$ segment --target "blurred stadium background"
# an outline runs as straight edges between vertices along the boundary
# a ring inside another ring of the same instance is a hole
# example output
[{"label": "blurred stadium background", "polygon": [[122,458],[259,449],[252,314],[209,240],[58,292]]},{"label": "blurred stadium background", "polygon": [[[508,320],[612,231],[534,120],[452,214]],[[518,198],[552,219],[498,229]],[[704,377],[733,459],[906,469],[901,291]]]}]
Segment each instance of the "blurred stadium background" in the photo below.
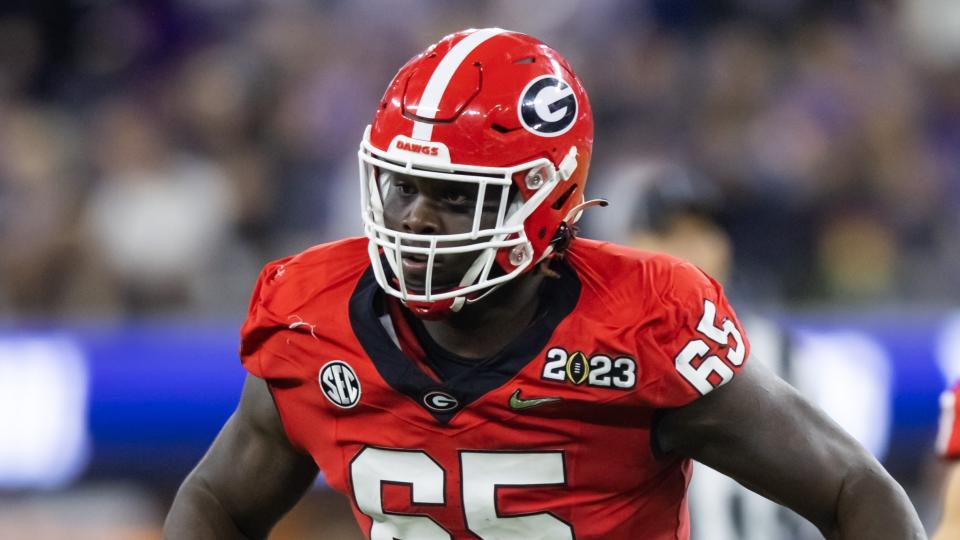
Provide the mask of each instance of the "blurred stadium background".
[{"label": "blurred stadium background", "polygon": [[[589,193],[614,199],[612,210],[592,210],[584,234],[677,251],[724,278],[758,352],[859,437],[906,487],[929,527],[937,521],[941,466],[933,457],[939,391],[960,373],[960,4],[952,0],[877,2],[790,0],[661,0],[445,1],[170,0],[0,1],[0,538],[154,539],[177,485],[202,453],[235,404],[244,374],[234,353],[250,287],[263,262],[323,241],[360,233],[355,149],[380,95],[397,68],[425,45],[463,27],[500,26],[537,35],[570,58],[592,98],[598,128]],[[319,485],[276,532],[274,538],[357,538],[343,501]]]}]

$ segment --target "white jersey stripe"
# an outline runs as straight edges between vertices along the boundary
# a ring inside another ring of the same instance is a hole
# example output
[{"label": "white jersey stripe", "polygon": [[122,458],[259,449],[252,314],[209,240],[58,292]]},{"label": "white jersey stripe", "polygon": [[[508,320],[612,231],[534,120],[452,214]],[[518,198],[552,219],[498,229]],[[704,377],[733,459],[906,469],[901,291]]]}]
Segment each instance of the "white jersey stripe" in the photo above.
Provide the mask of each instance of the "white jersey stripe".
[{"label": "white jersey stripe", "polygon": [[[506,31],[499,28],[489,28],[476,31],[461,40],[445,55],[428,81],[416,111],[417,116],[431,119],[435,117],[442,97],[453,75],[468,55],[481,44],[488,39]],[[432,136],[432,124],[425,122],[415,122],[411,136],[415,139],[430,141]]]}]

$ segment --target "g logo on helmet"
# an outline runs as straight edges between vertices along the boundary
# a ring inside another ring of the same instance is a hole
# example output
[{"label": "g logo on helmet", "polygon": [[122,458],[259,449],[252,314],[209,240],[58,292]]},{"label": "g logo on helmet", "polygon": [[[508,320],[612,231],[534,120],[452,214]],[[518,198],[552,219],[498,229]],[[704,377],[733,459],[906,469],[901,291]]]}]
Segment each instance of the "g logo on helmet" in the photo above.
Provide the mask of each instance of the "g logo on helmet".
[{"label": "g logo on helmet", "polygon": [[578,104],[572,88],[564,81],[552,75],[544,75],[534,79],[528,83],[521,94],[518,110],[519,119],[524,128],[531,132],[544,137],[556,137],[566,132],[575,124]]}]

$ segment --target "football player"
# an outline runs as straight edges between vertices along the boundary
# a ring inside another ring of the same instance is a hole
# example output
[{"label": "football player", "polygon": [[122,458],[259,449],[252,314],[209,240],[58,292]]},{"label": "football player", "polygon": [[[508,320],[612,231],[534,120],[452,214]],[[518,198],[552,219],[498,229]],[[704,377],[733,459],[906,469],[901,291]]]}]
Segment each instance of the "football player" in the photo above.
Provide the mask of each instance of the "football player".
[{"label": "football player", "polygon": [[[640,156],[630,156],[606,171],[593,171],[591,184],[602,183],[605,195],[616,199],[619,203],[604,212],[586,213],[581,223],[584,231],[639,249],[669,254],[692,263],[722,284],[728,283],[732,268],[733,248],[730,236],[720,224],[719,215],[723,205],[717,187],[678,164],[654,160]],[[794,538],[798,523],[778,505],[750,491],[731,479],[694,461],[688,496],[691,519],[691,539],[696,540],[783,540]],[[751,338],[752,362],[761,361],[777,375],[789,381],[790,355],[787,351],[791,342],[778,325],[757,315],[741,312],[737,314]]]},{"label": "football player", "polygon": [[[709,180],[676,163],[655,160],[642,156],[630,156],[604,171],[591,171],[591,186],[602,183],[604,193],[619,203],[606,211],[586,213],[581,221],[584,231],[643,250],[662,252],[691,262],[722,284],[731,282],[733,245],[720,220],[724,205],[720,192]],[[738,316],[750,338],[753,361],[759,361],[793,386],[806,398],[820,407],[877,458],[884,455],[889,419],[881,401],[888,401],[886,365],[879,351],[851,332],[816,335],[793,331],[758,313],[744,312],[740,308]],[[731,479],[695,461],[688,495],[692,524],[690,537],[694,540],[761,540],[818,537],[817,532],[791,512],[745,488]],[[857,389],[857,399],[850,399],[851,388]]]},{"label": "football player", "polygon": [[935,540],[948,540],[960,538],[960,469],[956,463],[960,458],[960,417],[957,413],[960,406],[960,383],[941,395],[941,410],[940,429],[937,442],[937,451],[941,457],[951,461],[947,478],[944,499],[943,515],[938,529],[933,538]]},{"label": "football player", "polygon": [[866,451],[783,382],[749,359],[749,343],[719,284],[694,266],[669,257],[575,237],[577,219],[592,202],[584,197],[594,129],[586,93],[566,60],[546,45],[524,34],[489,28],[449,35],[408,62],[390,83],[358,152],[366,236],[325,244],[267,265],[258,279],[242,331],[240,356],[248,375],[238,408],[178,493],[166,523],[165,538],[261,538],[322,471],[327,483],[347,496],[362,530],[372,539],[686,539],[690,535],[685,496],[693,457],[802,514],[830,538],[908,539],[924,537],[919,521],[904,492]]}]

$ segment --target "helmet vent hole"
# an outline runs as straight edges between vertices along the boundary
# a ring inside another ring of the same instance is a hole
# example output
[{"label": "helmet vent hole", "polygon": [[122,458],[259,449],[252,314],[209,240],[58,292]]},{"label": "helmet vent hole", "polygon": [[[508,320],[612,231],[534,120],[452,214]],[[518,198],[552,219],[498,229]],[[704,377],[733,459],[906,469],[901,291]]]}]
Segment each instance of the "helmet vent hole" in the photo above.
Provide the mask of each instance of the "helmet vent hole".
[{"label": "helmet vent hole", "polygon": [[517,60],[512,63],[516,64],[530,64],[535,63],[536,59],[532,56],[528,57],[525,57]]},{"label": "helmet vent hole", "polygon": [[556,210],[560,210],[564,205],[577,188],[578,186],[576,183],[569,188],[556,200],[552,206],[552,209]]},{"label": "helmet vent hole", "polygon": [[520,127],[511,128],[497,123],[491,124],[491,129],[499,133],[504,134],[515,131]]},{"label": "helmet vent hole", "polygon": [[546,232],[546,228],[541,228],[538,232],[537,237],[538,235],[538,239],[542,240],[545,238]]}]

